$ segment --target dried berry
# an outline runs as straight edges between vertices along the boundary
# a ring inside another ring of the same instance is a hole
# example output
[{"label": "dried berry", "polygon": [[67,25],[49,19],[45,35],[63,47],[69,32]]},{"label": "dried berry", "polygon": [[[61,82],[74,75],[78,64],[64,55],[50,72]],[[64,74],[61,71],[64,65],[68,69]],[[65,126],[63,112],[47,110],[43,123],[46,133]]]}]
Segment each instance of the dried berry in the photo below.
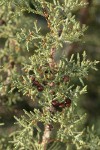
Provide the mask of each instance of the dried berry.
[{"label": "dried berry", "polygon": [[65,101],[65,105],[66,107],[70,107],[71,105],[71,100],[68,98],[66,98]]},{"label": "dried berry", "polygon": [[59,105],[59,108],[65,108],[65,102],[61,102]]},{"label": "dried berry", "polygon": [[39,90],[37,91],[41,92],[45,89],[44,88],[43,86],[40,86],[36,88]]},{"label": "dried berry", "polygon": [[58,107],[59,105],[59,104],[58,100],[54,100],[53,99],[52,104],[54,107]]},{"label": "dried berry", "polygon": [[66,82],[68,82],[70,80],[69,76],[65,75],[63,77],[63,81]]},{"label": "dried berry", "polygon": [[[53,107],[57,110],[56,111],[62,112],[62,109],[64,108],[58,106],[62,106],[59,104],[62,104],[57,101],[59,100],[53,100],[52,103]],[[65,103],[64,106],[65,108]]]},{"label": "dried berry", "polygon": [[40,83],[38,81],[34,80],[32,83],[32,85],[37,86],[35,87],[40,87]]}]

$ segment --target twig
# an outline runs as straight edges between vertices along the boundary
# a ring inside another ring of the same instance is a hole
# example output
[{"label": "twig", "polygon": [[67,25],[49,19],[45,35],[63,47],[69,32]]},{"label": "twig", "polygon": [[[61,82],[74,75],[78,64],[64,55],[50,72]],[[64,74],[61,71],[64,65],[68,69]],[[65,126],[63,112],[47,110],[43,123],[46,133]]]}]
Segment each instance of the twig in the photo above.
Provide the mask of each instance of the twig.
[{"label": "twig", "polygon": [[[50,124],[45,125],[44,133],[42,139],[42,143],[41,143],[43,147],[43,150],[46,150],[48,143],[49,143],[53,128],[53,124],[51,121]],[[50,58],[49,65],[51,69],[55,68],[56,64],[54,58],[54,56],[56,48],[54,47],[52,47],[51,50],[50,54]],[[51,113],[51,117],[52,115],[53,114],[54,114],[56,110],[55,109],[53,106],[50,106],[49,110]]]}]

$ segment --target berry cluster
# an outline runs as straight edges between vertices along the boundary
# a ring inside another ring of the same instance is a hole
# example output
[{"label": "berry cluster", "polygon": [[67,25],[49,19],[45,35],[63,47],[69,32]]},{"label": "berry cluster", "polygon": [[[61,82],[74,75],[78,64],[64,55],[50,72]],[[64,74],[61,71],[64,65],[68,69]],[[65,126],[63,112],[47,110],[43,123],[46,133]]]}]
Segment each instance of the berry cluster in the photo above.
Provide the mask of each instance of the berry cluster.
[{"label": "berry cluster", "polygon": [[[59,82],[55,82],[55,75],[57,72],[57,70],[51,70],[53,71],[49,70],[44,70],[43,72],[42,68],[39,68],[39,74],[41,73],[43,74],[42,83],[41,83],[36,79],[35,74],[33,70],[29,70],[29,74],[31,81],[32,86],[36,87],[39,92],[43,92],[43,91],[45,87],[46,86],[50,88],[50,94],[54,95],[53,96],[54,99],[56,94],[55,90],[62,82],[66,84],[66,83],[70,81],[70,77],[67,75],[66,74],[62,76]],[[52,106],[58,111],[62,111],[62,109],[66,107],[70,107],[71,103],[71,100],[68,98],[67,97],[64,101],[60,102],[57,100],[53,100],[52,102]]]},{"label": "berry cluster", "polygon": [[53,100],[52,102],[52,106],[58,111],[62,111],[62,109],[66,107],[70,107],[71,105],[71,100],[68,98],[67,98],[62,102],[57,101],[59,100]]},{"label": "berry cluster", "polygon": [[44,89],[44,87],[39,83],[40,82],[34,79],[36,78],[32,77],[31,77],[32,86],[35,86],[39,92],[42,92]]}]

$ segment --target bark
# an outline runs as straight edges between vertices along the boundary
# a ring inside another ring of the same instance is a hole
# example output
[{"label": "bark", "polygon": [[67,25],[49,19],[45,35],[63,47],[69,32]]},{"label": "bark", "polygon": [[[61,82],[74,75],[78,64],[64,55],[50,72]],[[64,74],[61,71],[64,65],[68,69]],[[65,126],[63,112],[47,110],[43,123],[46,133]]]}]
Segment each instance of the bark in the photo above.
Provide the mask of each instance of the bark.
[{"label": "bark", "polygon": [[52,125],[50,124],[48,125],[45,126],[45,127],[43,136],[42,141],[43,150],[46,150],[47,148],[47,146],[50,140],[52,132]]},{"label": "bark", "polygon": [[[42,135],[42,144],[41,142],[43,149],[44,150],[48,149],[47,148],[47,146],[50,140],[51,140],[51,136],[53,128],[53,122],[48,123],[50,124],[45,125],[43,137]],[[51,48],[50,55],[49,65],[51,69],[51,70],[55,68],[56,67],[56,63],[54,59],[54,55],[55,55],[56,48],[54,46]],[[51,105],[48,109],[51,113],[51,118],[52,116],[56,111],[54,107],[52,106]]]}]

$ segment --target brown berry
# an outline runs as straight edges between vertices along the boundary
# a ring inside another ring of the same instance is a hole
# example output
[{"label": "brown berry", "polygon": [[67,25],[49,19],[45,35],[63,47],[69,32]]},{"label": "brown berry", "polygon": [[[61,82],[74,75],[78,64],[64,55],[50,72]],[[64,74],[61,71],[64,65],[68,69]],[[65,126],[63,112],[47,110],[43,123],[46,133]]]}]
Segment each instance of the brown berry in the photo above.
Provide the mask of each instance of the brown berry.
[{"label": "brown berry", "polygon": [[59,105],[59,104],[58,100],[54,100],[53,99],[52,104],[54,107],[58,107]]},{"label": "brown berry", "polygon": [[66,98],[65,101],[65,105],[66,107],[70,107],[71,105],[71,100],[68,98]]},{"label": "brown berry", "polygon": [[40,86],[36,88],[39,90],[37,91],[41,92],[45,89],[44,88],[43,86]]},{"label": "brown berry", "polygon": [[32,85],[39,87],[40,85],[40,83],[38,81],[34,80],[33,79]]},{"label": "brown berry", "polygon": [[59,104],[59,108],[65,108],[65,104],[66,103],[62,102]]}]

